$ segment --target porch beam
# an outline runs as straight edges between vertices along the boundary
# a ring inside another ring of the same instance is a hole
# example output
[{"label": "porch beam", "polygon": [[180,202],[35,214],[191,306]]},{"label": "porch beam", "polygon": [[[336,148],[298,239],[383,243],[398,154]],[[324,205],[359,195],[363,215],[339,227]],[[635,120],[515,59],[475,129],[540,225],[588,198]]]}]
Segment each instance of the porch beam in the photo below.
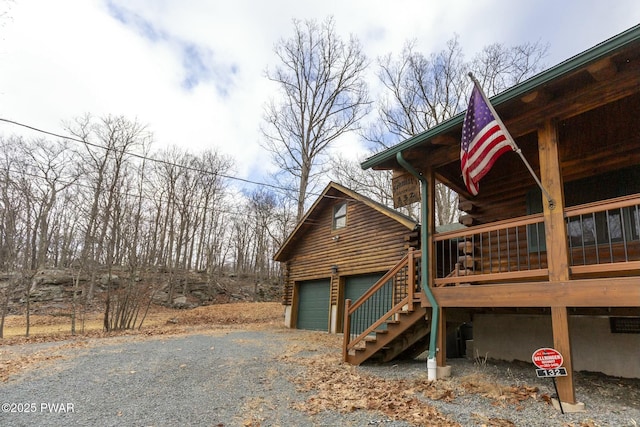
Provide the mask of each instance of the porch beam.
[{"label": "porch beam", "polygon": [[505,124],[514,138],[528,133],[532,131],[550,117],[560,121],[613,102],[638,92],[640,87],[640,61],[633,61],[627,65],[624,71],[619,70],[606,80],[593,83],[582,90],[578,90],[566,93],[552,99],[541,106],[514,120],[505,120]]},{"label": "porch beam", "polygon": [[497,307],[551,307],[555,306],[578,307],[593,307],[596,302],[598,307],[626,307],[633,305],[632,301],[640,301],[640,282],[637,276],[628,277],[610,277],[598,279],[586,279],[551,282],[522,282],[465,286],[457,286],[433,288],[434,295],[439,303],[444,307],[459,307],[469,308],[484,307],[488,308]]}]

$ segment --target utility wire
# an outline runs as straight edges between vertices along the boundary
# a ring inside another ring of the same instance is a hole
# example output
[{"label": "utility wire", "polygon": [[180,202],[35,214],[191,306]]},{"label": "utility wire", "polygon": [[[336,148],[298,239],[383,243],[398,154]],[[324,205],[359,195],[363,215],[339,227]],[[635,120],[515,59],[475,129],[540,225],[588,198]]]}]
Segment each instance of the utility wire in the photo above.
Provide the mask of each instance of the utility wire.
[{"label": "utility wire", "polygon": [[[249,184],[261,186],[288,192],[292,191],[292,189],[268,183],[254,181],[239,177],[210,171],[205,169],[196,168],[191,166],[178,164],[168,161],[146,156],[136,153],[107,147],[77,138],[59,134],[9,119],[0,118],[0,122],[3,122],[28,129],[51,136],[84,144],[96,148],[102,149],[108,151],[114,151],[122,154],[126,154],[139,159],[179,168],[195,172],[217,176],[231,180],[238,181]],[[351,200],[350,198],[325,195],[320,193],[308,192],[306,194],[318,197],[322,195],[324,198]]]},{"label": "utility wire", "polygon": [[228,179],[255,185],[262,186],[284,191],[291,191],[291,189],[284,187],[262,182],[253,181],[248,179],[238,177],[219,173],[193,167],[186,165],[182,165],[168,161],[154,158],[135,153],[107,147],[76,138],[59,134],[41,129],[22,123],[4,118],[0,118],[0,121],[32,130],[37,132],[56,137],[77,142],[108,151],[110,150],[135,157],[144,160],[175,167],[196,172],[210,174],[222,177]]}]

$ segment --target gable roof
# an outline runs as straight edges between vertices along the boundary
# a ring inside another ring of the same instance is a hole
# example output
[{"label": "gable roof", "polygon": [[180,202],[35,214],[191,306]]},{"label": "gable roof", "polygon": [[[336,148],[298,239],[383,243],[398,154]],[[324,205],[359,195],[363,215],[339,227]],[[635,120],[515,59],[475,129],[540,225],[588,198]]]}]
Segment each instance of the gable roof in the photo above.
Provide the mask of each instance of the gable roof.
[{"label": "gable roof", "polygon": [[347,197],[364,204],[384,215],[396,221],[411,231],[415,230],[419,226],[419,222],[401,213],[337,183],[331,181],[318,198],[309,209],[282,245],[273,258],[276,261],[284,261],[283,257],[306,231],[315,225],[313,219],[317,217],[324,207],[330,203],[333,199],[337,198]]},{"label": "gable roof", "polygon": [[[640,42],[640,24],[639,24],[583,52],[548,69],[495,96],[490,99],[491,104],[498,109],[500,105],[509,103],[537,90],[550,82],[569,76],[588,65],[610,56],[620,50],[631,48]],[[453,131],[462,126],[465,110],[450,119],[421,133],[407,139],[393,146],[370,157],[360,164],[363,169],[378,167],[394,163],[397,153],[417,147],[426,143],[438,136]]]}]

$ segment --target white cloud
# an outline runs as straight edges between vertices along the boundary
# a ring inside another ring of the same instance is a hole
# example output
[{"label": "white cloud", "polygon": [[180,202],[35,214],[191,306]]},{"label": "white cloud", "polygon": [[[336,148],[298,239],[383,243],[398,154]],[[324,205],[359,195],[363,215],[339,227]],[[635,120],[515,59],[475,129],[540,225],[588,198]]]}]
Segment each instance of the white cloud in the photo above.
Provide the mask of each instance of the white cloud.
[{"label": "white cloud", "polygon": [[[239,175],[254,179],[270,168],[268,156],[259,145],[263,105],[274,93],[274,87],[264,78],[264,70],[275,65],[273,48],[280,38],[288,38],[292,32],[292,19],[322,19],[334,15],[337,30],[345,39],[351,33],[358,37],[371,60],[390,52],[398,54],[407,40],[416,39],[418,49],[427,54],[443,49],[456,32],[466,55],[470,56],[487,44],[501,42],[508,45],[540,40],[551,44],[548,65],[554,65],[636,24],[640,11],[640,2],[628,0],[614,2],[567,0],[562,2],[547,0],[508,1],[498,0],[427,2],[416,0],[383,1],[371,0],[304,2],[291,0],[218,2],[203,0],[102,0],[33,0],[16,3],[9,11],[11,17],[0,29],[0,116],[59,133],[65,133],[61,123],[88,112],[96,115],[121,114],[147,124],[155,136],[157,148],[175,143],[193,150],[214,148],[235,158]],[[364,150],[352,134],[342,143],[346,157],[355,158]],[[23,133],[22,129],[2,124],[0,130],[2,134]]]}]

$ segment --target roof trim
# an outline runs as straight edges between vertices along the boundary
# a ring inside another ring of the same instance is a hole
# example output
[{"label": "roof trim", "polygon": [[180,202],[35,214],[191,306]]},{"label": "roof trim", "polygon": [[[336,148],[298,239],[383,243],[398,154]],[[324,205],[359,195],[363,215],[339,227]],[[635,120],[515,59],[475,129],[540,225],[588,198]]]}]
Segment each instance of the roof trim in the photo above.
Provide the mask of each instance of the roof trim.
[{"label": "roof trim", "polygon": [[[496,106],[508,101],[518,98],[544,84],[583,67],[589,63],[605,57],[619,49],[629,44],[640,40],[640,24],[639,24],[598,44],[593,47],[554,66],[491,98],[490,101],[492,105]],[[397,153],[412,148],[441,134],[445,133],[462,124],[465,110],[450,119],[436,126],[410,138],[386,150],[380,152],[370,157],[360,164],[363,169],[368,169],[387,161],[395,159]]]},{"label": "roof trim", "polygon": [[273,257],[274,260],[279,261],[282,254],[293,241],[298,233],[304,226],[307,220],[332,188],[357,201],[361,202],[384,215],[398,222],[410,230],[414,230],[419,226],[418,222],[407,216],[367,197],[363,195],[334,182],[330,182],[313,204],[298,223],[295,228],[290,234]]}]

